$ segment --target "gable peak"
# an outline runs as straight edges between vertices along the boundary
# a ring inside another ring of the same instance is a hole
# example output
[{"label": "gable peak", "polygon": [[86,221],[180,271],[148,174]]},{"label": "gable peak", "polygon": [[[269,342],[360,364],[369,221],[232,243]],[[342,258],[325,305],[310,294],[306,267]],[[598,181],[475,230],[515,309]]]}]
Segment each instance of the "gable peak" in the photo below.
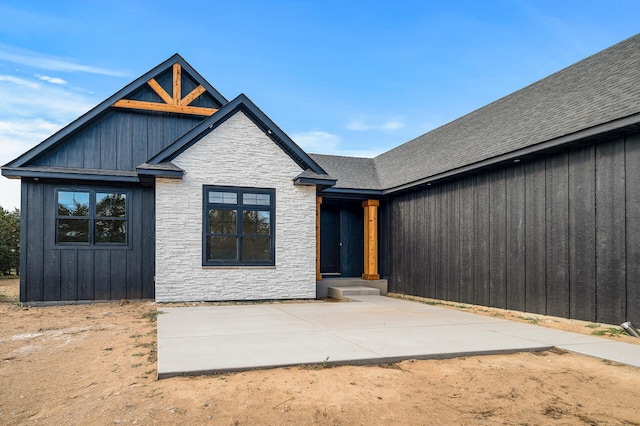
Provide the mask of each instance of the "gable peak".
[{"label": "gable peak", "polygon": [[185,61],[178,55],[176,54],[168,60],[173,62],[171,66],[172,71],[171,88],[169,92],[156,80],[157,76],[152,77],[145,82],[151,90],[159,97],[160,101],[156,101],[133,99],[120,99],[112,104],[113,107],[134,109],[147,111],[164,112],[204,116],[210,116],[217,112],[218,108],[204,107],[191,104],[208,90],[203,85],[199,84],[185,94],[183,94],[184,89],[183,84],[183,68],[181,64]]}]

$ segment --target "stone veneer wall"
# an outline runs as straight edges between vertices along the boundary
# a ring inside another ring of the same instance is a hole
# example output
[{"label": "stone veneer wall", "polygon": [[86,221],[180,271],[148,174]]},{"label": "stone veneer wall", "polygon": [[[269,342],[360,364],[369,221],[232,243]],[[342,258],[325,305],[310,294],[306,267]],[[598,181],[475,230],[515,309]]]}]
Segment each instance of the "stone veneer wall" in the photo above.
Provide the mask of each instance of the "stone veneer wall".
[{"label": "stone veneer wall", "polygon": [[[238,112],[172,161],[186,172],[182,179],[156,179],[156,298],[157,302],[183,301],[244,300],[305,298],[315,298],[315,186],[294,186],[292,179],[303,170],[242,112]],[[265,188],[276,188],[276,206],[275,267],[202,267],[203,209],[203,185],[220,185]]]}]

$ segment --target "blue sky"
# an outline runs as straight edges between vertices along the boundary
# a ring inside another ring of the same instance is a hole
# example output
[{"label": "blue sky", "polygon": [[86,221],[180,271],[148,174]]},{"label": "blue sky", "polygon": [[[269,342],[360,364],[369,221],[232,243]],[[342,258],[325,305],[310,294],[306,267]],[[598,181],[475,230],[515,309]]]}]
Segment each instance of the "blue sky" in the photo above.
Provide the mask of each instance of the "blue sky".
[{"label": "blue sky", "polygon": [[[639,32],[640,1],[622,0],[598,1],[581,0],[391,1],[159,1],[1,1],[0,6],[0,164],[6,164],[177,51],[229,100],[244,92],[295,141],[309,152],[364,156],[374,156],[478,108]],[[19,206],[19,182],[0,177],[0,206],[10,209]]]}]

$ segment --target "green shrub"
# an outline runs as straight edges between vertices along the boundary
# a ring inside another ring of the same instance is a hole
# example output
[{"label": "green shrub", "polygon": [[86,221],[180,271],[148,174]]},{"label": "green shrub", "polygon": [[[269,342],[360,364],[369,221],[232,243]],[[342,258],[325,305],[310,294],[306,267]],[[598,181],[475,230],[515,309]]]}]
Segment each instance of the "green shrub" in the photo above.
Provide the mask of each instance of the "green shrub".
[{"label": "green shrub", "polygon": [[19,274],[20,248],[20,213],[18,209],[11,212],[4,210],[0,205],[0,275]]}]

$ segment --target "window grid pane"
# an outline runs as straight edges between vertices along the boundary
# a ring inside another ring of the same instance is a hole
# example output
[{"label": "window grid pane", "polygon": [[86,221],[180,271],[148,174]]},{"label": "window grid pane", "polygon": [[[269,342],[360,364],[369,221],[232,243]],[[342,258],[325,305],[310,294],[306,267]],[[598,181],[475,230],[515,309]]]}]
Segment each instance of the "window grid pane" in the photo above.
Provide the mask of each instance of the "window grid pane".
[{"label": "window grid pane", "polygon": [[243,204],[250,205],[261,205],[268,206],[271,204],[270,199],[270,194],[252,193],[243,193]]},{"label": "window grid pane", "polygon": [[238,260],[237,237],[227,236],[207,236],[208,248],[208,260],[221,261],[233,261]]},{"label": "window grid pane", "polygon": [[96,243],[113,243],[124,244],[126,243],[127,221],[121,220],[96,220],[96,228],[95,235]]},{"label": "window grid pane", "polygon": [[57,195],[58,197],[58,215],[60,216],[89,217],[89,202],[90,194],[89,192],[71,191],[59,191]]},{"label": "window grid pane", "polygon": [[209,212],[209,234],[237,234],[237,214],[236,210],[210,209]]},{"label": "window grid pane", "polygon": [[124,218],[126,215],[126,194],[112,193],[96,193],[96,216],[99,217]]},{"label": "window grid pane", "polygon": [[269,261],[270,259],[271,247],[270,238],[266,237],[253,237],[243,236],[242,255],[243,260],[248,262],[257,261]]},{"label": "window grid pane", "polygon": [[213,191],[209,191],[209,203],[216,204],[237,204],[237,193],[231,192]]},{"label": "window grid pane", "polygon": [[270,211],[247,210],[243,210],[243,235],[270,235]]},{"label": "window grid pane", "polygon": [[58,219],[57,229],[58,235],[57,241],[64,243],[89,243],[89,219]]}]

